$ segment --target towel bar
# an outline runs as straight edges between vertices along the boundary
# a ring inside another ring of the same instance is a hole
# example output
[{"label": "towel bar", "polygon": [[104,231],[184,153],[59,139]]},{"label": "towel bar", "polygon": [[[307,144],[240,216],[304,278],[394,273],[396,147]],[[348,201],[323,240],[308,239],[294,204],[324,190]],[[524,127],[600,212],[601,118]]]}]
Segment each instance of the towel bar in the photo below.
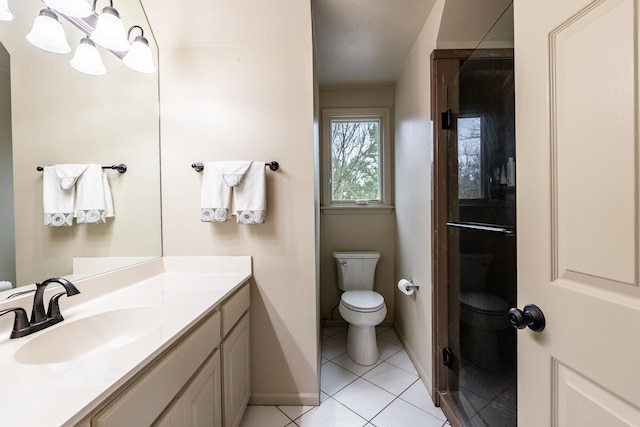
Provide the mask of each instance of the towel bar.
[{"label": "towel bar", "polygon": [[[267,162],[265,163],[265,167],[270,167],[268,168],[272,171],[277,171],[279,168],[279,163],[276,161],[270,161],[272,162]],[[196,162],[191,165],[191,166],[194,170],[198,172],[202,172],[204,169],[204,164],[201,162]]]},{"label": "towel bar", "polygon": [[[119,165],[102,166],[102,169],[111,169],[116,170],[121,174],[126,172],[127,170],[127,165],[125,164],[117,164]],[[36,170],[41,172],[45,169],[41,166],[37,166]]]}]

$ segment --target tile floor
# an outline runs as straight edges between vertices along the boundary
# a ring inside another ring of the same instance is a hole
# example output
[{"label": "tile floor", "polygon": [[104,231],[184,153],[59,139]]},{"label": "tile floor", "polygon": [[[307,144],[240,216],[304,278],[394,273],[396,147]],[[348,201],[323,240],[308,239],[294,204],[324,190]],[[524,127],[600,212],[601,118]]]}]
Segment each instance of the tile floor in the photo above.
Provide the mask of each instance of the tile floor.
[{"label": "tile floor", "polygon": [[465,413],[469,418],[472,427],[509,427],[517,425],[517,387],[514,376],[515,368],[510,365],[499,371],[490,371],[484,370],[464,360],[459,374],[460,384],[460,391],[457,396]]},{"label": "tile floor", "polygon": [[385,327],[377,328],[380,357],[376,364],[367,367],[355,364],[346,353],[346,327],[329,327],[323,329],[321,380],[321,403],[320,407],[306,406],[248,406],[240,427],[417,427],[438,427],[449,426],[441,409],[434,406],[427,391],[393,329]]}]

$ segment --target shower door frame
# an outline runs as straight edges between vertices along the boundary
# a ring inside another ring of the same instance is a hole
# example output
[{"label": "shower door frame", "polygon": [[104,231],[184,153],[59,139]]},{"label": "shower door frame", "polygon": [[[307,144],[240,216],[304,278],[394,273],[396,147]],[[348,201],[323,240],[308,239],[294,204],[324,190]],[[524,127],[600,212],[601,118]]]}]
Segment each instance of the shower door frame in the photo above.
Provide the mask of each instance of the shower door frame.
[{"label": "shower door frame", "polygon": [[459,354],[459,340],[450,341],[449,332],[449,310],[448,261],[449,247],[447,226],[449,206],[454,197],[457,201],[458,194],[448,194],[452,190],[448,184],[448,144],[451,129],[443,129],[443,114],[452,109],[449,119],[454,127],[459,107],[457,99],[452,102],[448,99],[449,82],[455,85],[452,92],[458,94],[458,76],[462,63],[473,56],[474,59],[513,59],[513,49],[435,49],[431,55],[431,119],[433,123],[433,165],[432,243],[432,281],[434,288],[432,299],[432,355],[433,359],[432,370],[433,385],[432,394],[435,404],[439,405],[453,426],[465,426],[464,419],[455,401],[448,391],[449,368],[443,364],[443,349],[454,348],[454,354]]}]

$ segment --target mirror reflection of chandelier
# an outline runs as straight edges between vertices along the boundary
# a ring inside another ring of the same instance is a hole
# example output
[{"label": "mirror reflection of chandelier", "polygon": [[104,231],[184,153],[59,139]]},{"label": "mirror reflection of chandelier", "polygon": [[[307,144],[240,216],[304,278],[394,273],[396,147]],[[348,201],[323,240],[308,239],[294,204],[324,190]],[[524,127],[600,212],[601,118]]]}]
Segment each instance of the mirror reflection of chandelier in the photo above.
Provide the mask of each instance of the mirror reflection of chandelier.
[{"label": "mirror reflection of chandelier", "polygon": [[[63,26],[58,19],[59,15],[86,34],[80,41],[70,62],[73,68],[83,73],[91,75],[101,75],[106,73],[106,69],[102,61],[97,46],[107,49],[121,59],[123,63],[133,70],[143,73],[153,74],[156,70],[148,40],[144,36],[143,28],[134,24],[127,32],[118,12],[113,6],[113,0],[97,14],[96,7],[97,0],[93,1],[92,8],[86,0],[43,0],[47,7],[41,10],[26,38],[34,46],[53,53],[64,54],[71,52],[71,48],[67,42]],[[0,21],[11,21],[13,17],[8,5],[8,0],[0,0]],[[136,29],[140,30],[140,34],[130,43],[131,32]]]}]

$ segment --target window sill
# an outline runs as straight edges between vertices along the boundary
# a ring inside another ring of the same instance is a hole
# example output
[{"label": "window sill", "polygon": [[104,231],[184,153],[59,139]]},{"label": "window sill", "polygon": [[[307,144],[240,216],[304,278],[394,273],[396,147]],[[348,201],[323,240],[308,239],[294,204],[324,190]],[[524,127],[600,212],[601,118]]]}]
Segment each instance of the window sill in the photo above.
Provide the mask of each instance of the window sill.
[{"label": "window sill", "polygon": [[336,215],[388,215],[392,213],[394,209],[394,205],[359,205],[361,206],[352,205],[334,206],[321,206],[321,210],[323,214]]}]

